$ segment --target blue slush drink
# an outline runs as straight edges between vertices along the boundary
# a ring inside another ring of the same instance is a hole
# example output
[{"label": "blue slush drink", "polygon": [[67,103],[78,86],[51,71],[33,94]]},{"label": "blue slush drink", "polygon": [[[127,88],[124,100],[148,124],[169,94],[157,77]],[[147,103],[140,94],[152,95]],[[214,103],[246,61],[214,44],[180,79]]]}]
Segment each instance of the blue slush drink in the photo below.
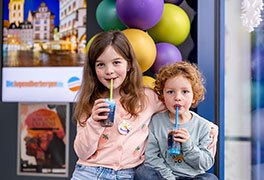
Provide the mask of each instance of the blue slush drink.
[{"label": "blue slush drink", "polygon": [[176,156],[181,154],[181,144],[179,142],[175,142],[173,137],[174,135],[174,131],[170,131],[168,135],[168,153],[171,155],[176,155]]},{"label": "blue slush drink", "polygon": [[105,127],[109,127],[113,126],[114,122],[114,118],[115,112],[116,104],[114,100],[106,99],[105,98],[105,102],[109,104],[109,106],[108,106],[110,110],[110,112],[105,114],[109,115],[107,116],[109,117],[105,120],[101,121],[100,120],[101,126]]}]

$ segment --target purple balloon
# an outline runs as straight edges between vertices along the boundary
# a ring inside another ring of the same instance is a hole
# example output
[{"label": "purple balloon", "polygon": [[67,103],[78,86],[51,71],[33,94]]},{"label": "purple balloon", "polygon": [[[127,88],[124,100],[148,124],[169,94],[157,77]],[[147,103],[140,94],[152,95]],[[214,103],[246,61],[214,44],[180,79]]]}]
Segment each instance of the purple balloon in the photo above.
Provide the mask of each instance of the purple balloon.
[{"label": "purple balloon", "polygon": [[165,3],[171,3],[176,5],[180,5],[183,1],[184,0],[164,0]]},{"label": "purple balloon", "polygon": [[159,21],[162,15],[164,7],[164,0],[116,0],[116,8],[117,14],[120,19],[124,24],[130,28],[137,28],[142,30],[146,30],[151,28],[156,25]]},{"label": "purple balloon", "polygon": [[177,62],[182,61],[182,57],[181,53],[178,48],[174,45],[169,43],[161,42],[163,43],[156,43],[157,53],[156,58],[153,65],[152,65],[151,69],[154,73],[158,73],[159,69],[163,66],[169,64],[171,64]]}]

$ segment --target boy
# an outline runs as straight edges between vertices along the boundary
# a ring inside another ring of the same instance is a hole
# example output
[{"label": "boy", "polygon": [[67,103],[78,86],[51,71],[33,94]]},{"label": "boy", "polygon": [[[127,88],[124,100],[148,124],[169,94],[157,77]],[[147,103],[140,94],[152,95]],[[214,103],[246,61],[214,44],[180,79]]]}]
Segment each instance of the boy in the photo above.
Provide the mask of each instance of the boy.
[{"label": "boy", "polygon": [[[162,67],[157,75],[154,89],[158,95],[159,99],[166,105],[167,110],[159,113],[153,116],[150,125],[150,130],[145,154],[146,156],[145,164],[137,169],[136,175],[136,179],[166,179],[170,180],[181,179],[202,179],[213,180],[218,179],[214,174],[204,173],[214,165],[214,149],[208,149],[208,145],[211,143],[210,132],[210,126],[209,121],[203,118],[194,112],[193,112],[188,109],[197,107],[198,103],[204,99],[205,88],[203,82],[202,74],[198,71],[197,66],[184,61]],[[168,145],[167,141],[169,132],[174,128],[175,118],[176,120],[175,114],[178,115],[178,130],[173,130],[174,134],[173,142],[179,142],[181,145],[181,151],[180,155],[172,155],[168,153]],[[176,107],[178,108],[178,112],[176,113]]]}]

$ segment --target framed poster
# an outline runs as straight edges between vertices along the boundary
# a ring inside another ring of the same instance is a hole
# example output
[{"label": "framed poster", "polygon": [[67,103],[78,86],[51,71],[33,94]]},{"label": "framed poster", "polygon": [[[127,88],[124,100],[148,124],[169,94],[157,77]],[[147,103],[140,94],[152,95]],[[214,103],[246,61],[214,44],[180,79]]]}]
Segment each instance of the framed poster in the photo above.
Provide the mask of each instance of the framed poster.
[{"label": "framed poster", "polygon": [[[80,1],[72,0],[3,0],[0,4],[3,10],[1,21],[2,22],[1,31],[2,36],[1,43],[2,85],[2,101],[11,102],[73,102],[80,85],[82,72],[82,67],[85,61],[87,5],[85,0]],[[35,94],[42,94],[42,96],[32,96]]]},{"label": "framed poster", "polygon": [[18,175],[55,176],[68,177],[68,156],[69,134],[69,103],[52,104],[44,103],[19,103],[18,122],[18,144],[17,171]]}]

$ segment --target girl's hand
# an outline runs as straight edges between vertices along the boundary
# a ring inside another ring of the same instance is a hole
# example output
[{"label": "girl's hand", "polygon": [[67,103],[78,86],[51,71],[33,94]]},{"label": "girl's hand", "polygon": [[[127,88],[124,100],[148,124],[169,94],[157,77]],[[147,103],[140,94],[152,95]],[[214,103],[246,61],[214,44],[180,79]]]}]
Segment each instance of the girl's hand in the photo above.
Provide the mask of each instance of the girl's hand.
[{"label": "girl's hand", "polygon": [[214,155],[215,155],[217,147],[216,149],[216,147],[218,139],[218,135],[219,131],[218,126],[213,123],[210,123],[211,128],[211,132],[210,134],[212,138],[212,142],[208,147],[210,150],[212,147],[213,151]]},{"label": "girl's hand", "polygon": [[181,129],[175,130],[174,137],[174,141],[179,142],[181,143],[186,142],[189,140],[190,136],[189,131],[188,133],[187,129],[183,128],[179,128]]},{"label": "girl's hand", "polygon": [[111,110],[107,107],[110,106],[104,101],[106,100],[102,98],[100,99],[95,100],[93,108],[92,107],[92,112],[91,117],[94,121],[98,121],[105,120],[108,118],[108,114],[107,113]]}]

